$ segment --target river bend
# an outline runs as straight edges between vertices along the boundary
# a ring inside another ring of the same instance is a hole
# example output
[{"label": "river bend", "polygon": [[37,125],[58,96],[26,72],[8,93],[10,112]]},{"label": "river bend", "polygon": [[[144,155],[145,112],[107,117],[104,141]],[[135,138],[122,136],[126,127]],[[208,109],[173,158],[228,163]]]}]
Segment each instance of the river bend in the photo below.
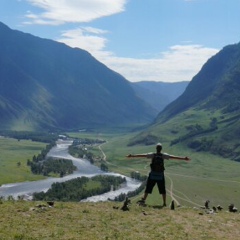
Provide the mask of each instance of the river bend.
[{"label": "river bend", "polygon": [[[58,140],[56,144],[49,152],[47,156],[52,157],[62,158],[72,160],[77,169],[73,174],[68,175],[61,178],[53,178],[53,177],[42,180],[36,181],[5,184],[0,187],[0,196],[7,197],[12,195],[15,199],[19,196],[23,196],[28,199],[31,199],[32,194],[35,192],[47,191],[53,183],[58,182],[62,182],[79,177],[85,176],[86,177],[92,177],[98,175],[107,175],[124,176],[116,173],[104,172],[97,167],[93,165],[88,161],[84,159],[76,158],[72,156],[68,153],[68,147],[72,144],[72,140]],[[108,192],[104,194],[95,196],[83,200],[81,200],[85,202],[87,201],[91,202],[106,201],[109,199],[113,199],[123,193],[128,193],[129,191],[133,191],[139,187],[141,183],[140,182],[125,176],[127,181],[125,186],[117,190]]]}]

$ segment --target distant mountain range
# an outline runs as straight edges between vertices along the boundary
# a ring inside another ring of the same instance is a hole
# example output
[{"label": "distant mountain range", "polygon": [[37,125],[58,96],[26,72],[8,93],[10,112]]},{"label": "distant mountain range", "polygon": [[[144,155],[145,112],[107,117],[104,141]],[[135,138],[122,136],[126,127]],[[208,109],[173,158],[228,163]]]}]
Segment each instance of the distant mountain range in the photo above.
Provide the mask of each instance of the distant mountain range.
[{"label": "distant mountain range", "polygon": [[133,124],[145,124],[151,122],[154,117],[158,113],[152,107],[139,97],[135,93],[129,81],[117,73],[111,70],[98,61],[87,52],[83,50],[75,48],[71,48],[64,44],[49,40],[37,37],[11,29],[2,23],[0,25],[0,129],[26,130],[49,129],[69,129],[121,126]]},{"label": "distant mountain range", "polygon": [[184,92],[186,88],[189,83],[188,81],[176,82],[173,83],[163,82],[145,81],[141,81],[139,82],[135,82],[131,83],[133,88],[138,96],[143,99],[149,104],[159,113],[170,103],[176,99]]}]

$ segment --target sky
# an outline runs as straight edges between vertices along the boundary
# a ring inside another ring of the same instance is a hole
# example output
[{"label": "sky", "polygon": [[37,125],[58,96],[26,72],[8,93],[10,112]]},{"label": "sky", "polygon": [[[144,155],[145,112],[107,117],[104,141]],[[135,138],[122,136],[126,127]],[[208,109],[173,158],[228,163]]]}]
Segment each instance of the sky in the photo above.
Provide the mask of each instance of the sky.
[{"label": "sky", "polygon": [[11,28],[43,38],[65,43],[71,47],[81,48],[87,51],[98,60],[111,69],[119,73],[131,82],[146,81],[176,82],[183,81],[190,81],[201,69],[204,63],[224,47],[231,44],[240,43],[240,0],[0,0],[0,21]]}]

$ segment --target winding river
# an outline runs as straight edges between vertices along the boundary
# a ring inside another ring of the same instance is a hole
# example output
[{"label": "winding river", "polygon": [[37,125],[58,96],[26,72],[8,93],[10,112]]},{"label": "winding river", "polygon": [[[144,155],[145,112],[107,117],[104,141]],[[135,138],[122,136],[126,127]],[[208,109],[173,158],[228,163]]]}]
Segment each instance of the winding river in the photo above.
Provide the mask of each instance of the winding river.
[{"label": "winding river", "polygon": [[[68,147],[72,144],[72,140],[58,140],[56,146],[52,148],[49,152],[47,156],[52,157],[62,158],[72,160],[77,169],[73,174],[68,175],[61,178],[48,178],[43,180],[27,182],[13,183],[9,184],[5,184],[0,187],[0,196],[6,197],[11,196],[15,198],[19,196],[23,196],[27,199],[32,199],[32,194],[35,192],[47,191],[51,186],[55,182],[62,182],[79,177],[85,176],[86,177],[92,177],[98,175],[110,175],[121,176],[125,177],[125,176],[115,173],[103,172],[97,167],[93,165],[88,161],[84,159],[76,158],[72,156],[68,153]],[[108,192],[104,194],[90,197],[82,201],[86,201],[91,202],[106,201],[109,199],[113,199],[123,193],[128,193],[129,191],[133,191],[139,187],[141,183],[128,177],[126,178],[127,182],[125,186],[117,190]]]}]

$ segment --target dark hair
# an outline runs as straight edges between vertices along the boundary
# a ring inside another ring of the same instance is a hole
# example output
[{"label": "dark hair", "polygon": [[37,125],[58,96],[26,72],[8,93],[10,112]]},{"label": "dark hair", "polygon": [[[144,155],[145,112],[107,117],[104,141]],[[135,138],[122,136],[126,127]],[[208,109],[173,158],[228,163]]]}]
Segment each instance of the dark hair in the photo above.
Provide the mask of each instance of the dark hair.
[{"label": "dark hair", "polygon": [[162,149],[162,145],[157,145],[156,147],[157,151],[161,151]]}]

